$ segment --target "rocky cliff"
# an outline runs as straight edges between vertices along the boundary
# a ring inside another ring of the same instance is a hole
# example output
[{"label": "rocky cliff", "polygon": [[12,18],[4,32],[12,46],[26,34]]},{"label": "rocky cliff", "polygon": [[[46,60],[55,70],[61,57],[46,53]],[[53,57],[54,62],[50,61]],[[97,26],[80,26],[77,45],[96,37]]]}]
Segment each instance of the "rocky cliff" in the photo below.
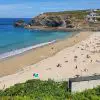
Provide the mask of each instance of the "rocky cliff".
[{"label": "rocky cliff", "polygon": [[[100,23],[90,23],[86,22],[85,18],[89,12],[89,10],[80,10],[76,11],[70,11],[58,12],[54,12],[44,13],[37,16],[31,19],[29,23],[26,26],[24,22],[17,22],[16,21],[15,26],[24,26],[25,28],[32,29],[49,30],[47,29],[53,30],[51,29],[56,30],[66,30],[66,31],[70,29],[71,30],[100,30]],[[97,10],[96,13],[100,14],[100,10]]]},{"label": "rocky cliff", "polygon": [[67,28],[68,27],[73,28],[74,27],[72,22],[69,17],[70,16],[66,16],[66,18],[62,17],[64,16],[56,15],[50,15],[46,14],[42,14],[38,16],[37,16],[30,21],[29,25],[32,26],[39,26],[52,27],[66,27]]}]

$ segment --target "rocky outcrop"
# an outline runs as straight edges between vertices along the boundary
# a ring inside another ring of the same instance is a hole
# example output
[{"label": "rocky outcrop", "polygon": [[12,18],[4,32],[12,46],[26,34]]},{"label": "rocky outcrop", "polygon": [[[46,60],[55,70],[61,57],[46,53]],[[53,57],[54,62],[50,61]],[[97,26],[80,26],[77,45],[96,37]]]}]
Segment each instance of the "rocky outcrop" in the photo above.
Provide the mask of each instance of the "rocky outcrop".
[{"label": "rocky outcrop", "polygon": [[39,16],[38,16],[32,19],[30,23],[30,25],[36,26],[40,26],[38,25],[42,26],[55,27],[61,26],[63,23],[63,22],[59,16],[51,16],[41,15]]},{"label": "rocky outcrop", "polygon": [[61,27],[72,28],[75,26],[72,25],[72,21],[71,20],[67,18],[65,19],[61,16],[57,15],[59,16],[55,15],[52,15],[42,14],[32,19],[29,24],[31,26],[40,26],[53,27]]},{"label": "rocky outcrop", "polygon": [[16,27],[24,27],[26,25],[24,21],[25,20],[19,20],[15,22],[14,25]]}]

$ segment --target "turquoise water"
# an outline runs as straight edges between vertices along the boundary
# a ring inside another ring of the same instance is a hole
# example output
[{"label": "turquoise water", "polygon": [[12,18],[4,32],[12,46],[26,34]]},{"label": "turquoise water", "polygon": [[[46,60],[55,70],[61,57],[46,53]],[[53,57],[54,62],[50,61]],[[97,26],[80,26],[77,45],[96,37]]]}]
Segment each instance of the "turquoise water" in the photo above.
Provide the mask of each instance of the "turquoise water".
[{"label": "turquoise water", "polygon": [[[71,36],[72,33],[70,32],[66,32],[50,31],[45,31],[33,30],[29,30],[21,28],[16,28],[12,26],[14,25],[12,25],[14,21],[18,20],[16,19],[0,19],[0,54],[12,51],[18,49],[24,48],[35,45],[42,43],[49,42],[55,40],[60,39]],[[27,21],[31,19],[25,19]]]}]

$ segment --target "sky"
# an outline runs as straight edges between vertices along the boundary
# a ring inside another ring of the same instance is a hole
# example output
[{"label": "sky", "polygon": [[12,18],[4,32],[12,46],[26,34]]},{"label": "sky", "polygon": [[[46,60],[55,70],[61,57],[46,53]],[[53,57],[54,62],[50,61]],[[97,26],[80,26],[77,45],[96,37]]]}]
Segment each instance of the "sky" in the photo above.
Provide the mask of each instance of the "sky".
[{"label": "sky", "polygon": [[30,18],[42,13],[47,12],[63,11],[72,10],[87,9],[99,9],[100,7],[100,0],[0,0],[0,18]]}]

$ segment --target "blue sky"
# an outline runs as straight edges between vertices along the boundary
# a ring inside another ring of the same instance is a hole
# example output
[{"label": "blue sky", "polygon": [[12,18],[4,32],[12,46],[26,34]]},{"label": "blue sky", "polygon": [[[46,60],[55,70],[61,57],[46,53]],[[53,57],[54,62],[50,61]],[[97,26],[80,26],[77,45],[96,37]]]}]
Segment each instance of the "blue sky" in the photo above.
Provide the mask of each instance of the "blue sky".
[{"label": "blue sky", "polygon": [[0,0],[0,18],[8,17],[11,18],[17,17],[18,19],[18,17],[22,18],[26,17],[27,18],[33,17],[41,13],[46,12],[61,11],[69,10],[84,9],[89,9],[100,8],[100,0]]}]

